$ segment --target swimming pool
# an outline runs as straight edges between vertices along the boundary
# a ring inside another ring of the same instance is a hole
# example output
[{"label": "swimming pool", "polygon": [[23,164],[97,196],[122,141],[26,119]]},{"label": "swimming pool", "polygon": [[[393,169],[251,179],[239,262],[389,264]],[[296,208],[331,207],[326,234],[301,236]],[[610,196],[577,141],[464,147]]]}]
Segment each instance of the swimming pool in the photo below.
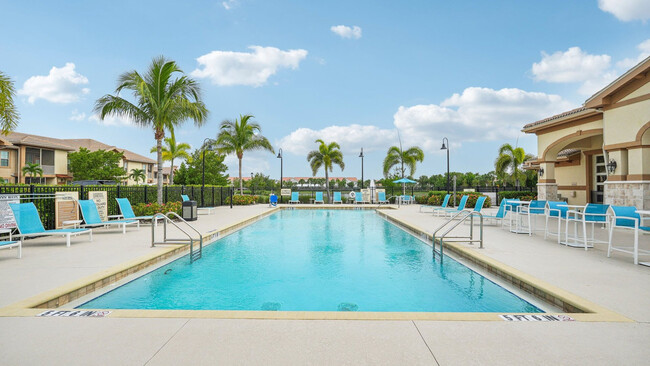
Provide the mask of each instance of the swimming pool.
[{"label": "swimming pool", "polygon": [[434,261],[429,246],[369,210],[281,210],[205,247],[202,259],[191,263],[186,257],[176,260],[84,304],[78,308],[114,309],[252,310],[313,311],[435,312],[543,312],[538,308],[449,257]]}]

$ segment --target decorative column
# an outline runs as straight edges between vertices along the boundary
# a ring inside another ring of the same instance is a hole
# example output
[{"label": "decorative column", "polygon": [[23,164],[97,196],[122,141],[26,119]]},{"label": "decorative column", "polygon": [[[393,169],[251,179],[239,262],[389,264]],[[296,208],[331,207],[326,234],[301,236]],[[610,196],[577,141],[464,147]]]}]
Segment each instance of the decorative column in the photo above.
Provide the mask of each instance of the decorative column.
[{"label": "decorative column", "polygon": [[538,200],[558,201],[558,187],[555,178],[555,161],[546,161],[544,162],[540,162],[540,173],[543,168],[543,173],[539,177],[537,186],[538,194]]},{"label": "decorative column", "polygon": [[612,161],[617,163],[613,173],[610,173],[605,184],[604,202],[611,205],[630,206],[634,206],[639,209],[650,210],[650,147],[645,147],[643,145],[631,147],[626,149],[609,152],[609,160],[607,163],[613,166]]}]

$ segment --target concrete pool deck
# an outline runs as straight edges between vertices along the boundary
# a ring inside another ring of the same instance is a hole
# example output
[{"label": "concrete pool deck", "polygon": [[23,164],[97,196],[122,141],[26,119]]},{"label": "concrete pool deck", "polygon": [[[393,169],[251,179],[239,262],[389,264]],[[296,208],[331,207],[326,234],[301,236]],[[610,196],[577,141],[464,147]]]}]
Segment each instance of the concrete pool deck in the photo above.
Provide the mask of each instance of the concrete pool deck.
[{"label": "concrete pool deck", "polygon": [[[165,318],[74,318],[0,317],[0,364],[95,364],[146,365],[238,363],[245,364],[434,364],[446,365],[469,364],[644,364],[650,356],[650,268],[632,265],[631,256],[616,254],[611,258],[606,258],[606,246],[599,245],[589,251],[561,246],[539,234],[533,236],[517,235],[495,227],[485,227],[485,249],[471,249],[629,318],[634,322],[556,322],[444,321],[282,320]],[[83,238],[73,239],[71,248],[66,248],[63,238],[29,240],[23,246],[23,259],[15,259],[13,250],[0,251],[0,308],[109,269],[129,261],[169,250],[165,247],[150,248],[150,228],[144,227],[137,231],[130,229],[125,236],[118,230],[96,230],[92,244]],[[223,228],[269,210],[265,205],[232,208],[220,207],[214,215],[201,215],[195,225],[203,232]],[[392,216],[430,233],[442,221],[419,211],[416,205],[389,211]],[[646,235],[641,241],[647,246],[648,239]]]}]

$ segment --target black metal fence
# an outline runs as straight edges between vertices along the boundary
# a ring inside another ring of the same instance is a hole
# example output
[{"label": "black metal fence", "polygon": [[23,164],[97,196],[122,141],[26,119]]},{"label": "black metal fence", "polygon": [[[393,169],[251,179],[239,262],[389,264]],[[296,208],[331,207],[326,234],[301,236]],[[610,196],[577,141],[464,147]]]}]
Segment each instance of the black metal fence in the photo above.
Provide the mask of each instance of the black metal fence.
[{"label": "black metal fence", "polygon": [[[0,185],[0,194],[42,195],[47,194],[53,195],[57,192],[79,192],[79,199],[87,199],[89,191],[107,191],[107,197],[108,215],[115,215],[119,213],[116,198],[128,198],[132,205],[143,203],[157,203],[157,186],[130,186],[108,185],[90,186],[68,185],[55,186],[33,185]],[[230,195],[231,187],[205,186],[164,186],[163,191],[163,203],[182,201],[181,194],[187,194],[191,200],[195,200],[199,207],[209,207],[220,206],[228,203],[227,199]],[[55,225],[55,212],[54,199],[37,199],[33,201],[38,210],[44,225],[48,229],[53,229]]]}]

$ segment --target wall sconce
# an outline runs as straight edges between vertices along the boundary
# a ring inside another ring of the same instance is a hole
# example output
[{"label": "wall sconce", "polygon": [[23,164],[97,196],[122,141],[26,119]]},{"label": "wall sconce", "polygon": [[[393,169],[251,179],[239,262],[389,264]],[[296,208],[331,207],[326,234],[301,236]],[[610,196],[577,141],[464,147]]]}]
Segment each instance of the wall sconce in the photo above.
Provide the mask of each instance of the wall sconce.
[{"label": "wall sconce", "polygon": [[541,177],[544,175],[544,168],[540,168],[538,173],[540,178]]},{"label": "wall sconce", "polygon": [[611,159],[609,163],[606,166],[608,170],[609,173],[612,174],[616,171],[617,165],[616,161],[613,159]]}]

